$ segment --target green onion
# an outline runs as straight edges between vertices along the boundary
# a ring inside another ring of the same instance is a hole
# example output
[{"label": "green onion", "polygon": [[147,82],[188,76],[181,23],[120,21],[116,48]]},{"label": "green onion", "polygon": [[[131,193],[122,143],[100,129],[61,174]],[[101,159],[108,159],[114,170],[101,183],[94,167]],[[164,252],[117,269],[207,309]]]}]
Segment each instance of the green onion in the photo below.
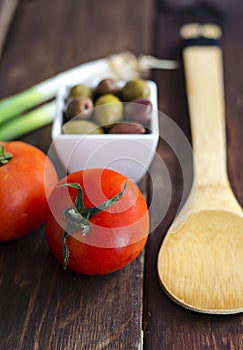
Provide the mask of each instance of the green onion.
[{"label": "green onion", "polygon": [[5,141],[9,141],[20,137],[28,133],[45,126],[51,123],[54,118],[56,105],[55,102],[49,102],[44,105],[29,112],[11,119],[7,122],[0,124],[0,140]]},{"label": "green onion", "polygon": [[[102,59],[91,61],[63,72],[32,87],[24,91],[9,97],[0,100],[0,140],[12,140],[46,125],[53,121],[55,113],[55,104],[47,101],[54,99],[59,88],[64,85],[74,85],[80,83],[93,84],[97,83],[99,79],[103,79],[109,76],[117,77],[117,72],[114,71],[109,58],[102,58]],[[120,54],[114,55],[111,57],[124,61],[126,54],[122,53]],[[128,64],[127,59],[125,64]]]},{"label": "green onion", "polygon": [[4,123],[10,119],[37,105],[42,103],[46,101],[46,97],[44,96],[35,89],[33,88],[32,88],[25,91],[7,98],[0,100],[0,124]]},{"label": "green onion", "polygon": [[36,106],[54,98],[59,88],[64,85],[74,85],[82,82],[85,83],[89,83],[96,79],[101,79],[108,75],[112,75],[112,71],[108,59],[101,59],[86,63],[61,73],[30,88],[24,91],[9,97],[0,100],[0,124],[4,123],[17,115],[24,113],[29,109],[36,107]]}]

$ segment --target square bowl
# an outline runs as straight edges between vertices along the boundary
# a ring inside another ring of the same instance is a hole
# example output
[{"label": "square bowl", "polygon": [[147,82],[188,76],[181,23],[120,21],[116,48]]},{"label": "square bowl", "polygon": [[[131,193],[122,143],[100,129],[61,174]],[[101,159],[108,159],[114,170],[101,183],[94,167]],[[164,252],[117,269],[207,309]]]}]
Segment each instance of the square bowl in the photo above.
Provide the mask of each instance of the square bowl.
[{"label": "square bowl", "polygon": [[[157,86],[155,82],[147,80],[151,90],[150,98],[153,108],[149,129],[149,133],[143,134],[62,134],[63,118],[63,113],[70,86],[64,86],[59,89],[56,100],[56,113],[52,128],[52,137],[53,145],[58,157],[65,168],[67,173],[72,173],[78,170],[90,168],[108,168],[121,173],[135,182],[138,182],[145,174],[149,168],[155,154],[159,137],[158,107],[157,100]],[[122,81],[118,83],[120,88],[126,83]]]}]

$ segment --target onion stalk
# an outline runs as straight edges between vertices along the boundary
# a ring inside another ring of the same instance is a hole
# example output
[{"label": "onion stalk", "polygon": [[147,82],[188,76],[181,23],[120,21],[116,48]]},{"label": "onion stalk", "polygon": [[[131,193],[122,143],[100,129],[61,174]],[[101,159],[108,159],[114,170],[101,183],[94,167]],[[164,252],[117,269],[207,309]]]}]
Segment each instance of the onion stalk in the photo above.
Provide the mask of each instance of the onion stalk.
[{"label": "onion stalk", "polygon": [[49,100],[54,98],[60,86],[67,85],[74,85],[84,81],[84,82],[88,81],[96,76],[105,72],[107,74],[111,73],[108,69],[109,67],[106,59],[101,59],[99,60],[90,62],[71,69],[65,72],[61,73],[34,86],[24,91],[9,97],[0,100],[0,123],[3,123],[13,118],[17,115],[21,114],[32,108]]},{"label": "onion stalk", "polygon": [[28,133],[52,123],[55,114],[56,102],[52,101],[41,106],[31,111],[11,119],[7,122],[0,124],[0,140],[5,141],[9,141],[20,137]]}]

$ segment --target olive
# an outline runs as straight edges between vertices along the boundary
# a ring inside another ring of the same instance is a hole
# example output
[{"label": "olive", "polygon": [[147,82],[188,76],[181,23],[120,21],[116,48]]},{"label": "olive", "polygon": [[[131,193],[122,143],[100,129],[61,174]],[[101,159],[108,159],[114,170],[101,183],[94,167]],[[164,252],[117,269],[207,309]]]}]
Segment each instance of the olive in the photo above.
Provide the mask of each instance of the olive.
[{"label": "olive", "polygon": [[109,94],[115,94],[118,92],[119,88],[115,80],[111,78],[107,78],[102,80],[101,80],[97,86],[96,91],[96,96],[99,97],[100,95]]},{"label": "olive", "polygon": [[92,99],[92,89],[89,87],[83,84],[77,84],[70,89],[69,93],[69,97],[72,98],[78,97],[81,96],[85,96],[91,99]]},{"label": "olive", "polygon": [[138,98],[134,100],[133,100],[125,105],[124,110],[126,119],[144,124],[145,124],[150,121],[153,108],[152,102],[150,100],[142,98]]},{"label": "olive", "polygon": [[109,128],[112,125],[118,122],[122,119],[123,113],[123,106],[121,100],[117,97],[111,94],[106,94],[101,96],[96,100],[95,105],[94,118],[96,122],[100,125],[105,128]]},{"label": "olive", "polygon": [[63,134],[103,134],[104,132],[105,131],[96,124],[90,121],[86,120],[73,119],[63,125],[63,129],[62,130]]},{"label": "olive", "polygon": [[64,113],[64,119],[67,121],[71,119],[76,116],[77,116],[81,119],[85,119],[89,118],[93,110],[93,103],[91,99],[85,96],[82,96],[71,99],[67,104]]},{"label": "olive", "polygon": [[138,123],[130,122],[120,122],[122,123],[118,123],[111,127],[108,132],[110,134],[142,134],[146,133],[146,130],[144,126]]},{"label": "olive", "polygon": [[121,90],[121,96],[123,101],[125,102],[129,102],[137,98],[146,98],[146,99],[150,97],[150,88],[146,80],[140,79],[133,79],[135,80],[130,80],[125,84]]}]

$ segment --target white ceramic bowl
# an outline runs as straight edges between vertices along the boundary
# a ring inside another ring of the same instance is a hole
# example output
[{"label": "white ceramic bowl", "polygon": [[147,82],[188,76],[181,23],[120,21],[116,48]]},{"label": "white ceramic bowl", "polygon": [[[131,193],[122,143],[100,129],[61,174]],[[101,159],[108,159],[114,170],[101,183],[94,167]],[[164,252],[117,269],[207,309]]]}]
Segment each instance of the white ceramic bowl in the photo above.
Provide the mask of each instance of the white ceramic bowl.
[{"label": "white ceramic bowl", "polygon": [[[149,126],[150,133],[144,134],[62,134],[63,118],[63,112],[65,104],[65,100],[68,94],[70,87],[67,86],[61,87],[57,95],[57,106],[56,115],[53,123],[52,132],[53,145],[60,160],[68,173],[71,173],[81,169],[94,168],[108,168],[119,172],[136,182],[137,182],[144,176],[150,165],[154,156],[157,146],[159,135],[158,115],[157,94],[157,85],[152,81],[147,81],[151,90],[151,94],[150,99],[153,105],[153,110],[150,128]],[[121,87],[126,82],[120,82]]]}]

